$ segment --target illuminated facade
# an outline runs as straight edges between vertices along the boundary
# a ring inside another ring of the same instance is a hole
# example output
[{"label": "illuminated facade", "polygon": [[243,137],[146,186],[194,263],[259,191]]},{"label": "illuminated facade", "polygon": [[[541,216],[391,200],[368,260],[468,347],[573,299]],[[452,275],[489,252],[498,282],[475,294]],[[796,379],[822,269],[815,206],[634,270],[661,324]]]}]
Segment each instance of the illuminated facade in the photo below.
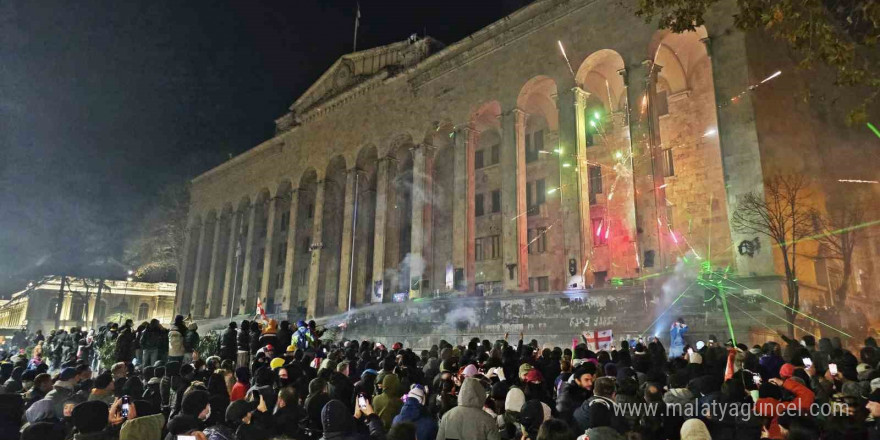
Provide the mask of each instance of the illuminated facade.
[{"label": "illuminated facade", "polygon": [[[828,166],[822,140],[790,138],[776,128],[817,116],[808,108],[785,104],[792,84],[808,81],[759,36],[743,34],[732,27],[733,2],[721,2],[697,31],[679,35],[657,30],[611,1],[545,0],[534,3],[448,47],[430,38],[409,40],[342,56],[278,119],[276,136],[193,180],[190,226],[176,310],[202,319],[254,311],[258,297],[269,312],[326,316],[371,303],[448,294],[490,295],[502,292],[559,291],[579,284],[600,287],[670,271],[683,255],[692,254],[742,277],[777,274],[771,244],[733,231],[729,220],[743,194],[763,191],[763,182],[774,173],[812,173],[820,190],[828,194],[843,171]],[[869,137],[843,138],[840,123],[825,121],[824,140],[840,136],[835,147],[859,149]],[[804,283],[823,291],[812,268],[805,268]],[[867,279],[877,279],[876,262],[860,266]],[[853,175],[876,164],[864,163],[845,170]]]},{"label": "illuminated facade", "polygon": [[69,277],[60,300],[61,278],[56,276],[31,284],[25,289],[11,295],[11,299],[0,305],[0,333],[9,334],[18,329],[25,328],[31,333],[41,328],[47,335],[49,330],[56,328],[56,317],[61,328],[69,329],[71,327],[96,328],[109,322],[117,322],[132,319],[138,323],[155,318],[166,324],[173,321],[174,301],[177,283],[148,283],[133,281],[105,280],[99,295],[96,280]]}]

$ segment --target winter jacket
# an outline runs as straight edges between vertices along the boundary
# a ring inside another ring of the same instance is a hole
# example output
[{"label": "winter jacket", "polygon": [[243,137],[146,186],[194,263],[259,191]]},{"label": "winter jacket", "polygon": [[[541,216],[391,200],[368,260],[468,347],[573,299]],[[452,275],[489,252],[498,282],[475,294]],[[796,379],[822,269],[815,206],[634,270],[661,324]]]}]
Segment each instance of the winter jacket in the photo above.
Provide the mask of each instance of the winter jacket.
[{"label": "winter jacket", "polygon": [[117,362],[124,362],[128,363],[132,361],[134,353],[134,335],[129,327],[123,325],[116,340],[115,357]]},{"label": "winter jacket", "polygon": [[359,429],[347,406],[342,402],[338,400],[330,400],[321,411],[321,415],[323,434],[322,440],[385,440],[385,432],[381,425],[381,421],[375,414],[368,416],[364,419],[366,426]]},{"label": "winter jacket", "polygon": [[63,420],[64,418],[63,410],[65,401],[74,395],[74,389],[61,386],[56,381],[56,384],[51,391],[48,392],[44,398],[45,400],[49,400],[53,402],[53,407],[56,418]]},{"label": "winter jacket", "polygon": [[401,423],[408,422],[416,425],[416,440],[434,440],[437,436],[438,427],[437,423],[427,412],[419,401],[414,398],[407,398],[399,414],[393,418],[392,426]]},{"label": "winter jacket", "polygon": [[184,348],[183,337],[180,333],[176,328],[172,328],[168,333],[169,341],[168,357],[182,357],[184,354]]},{"label": "winter jacket", "polygon": [[[593,396],[585,401],[580,407],[576,409],[573,415],[576,427],[575,432],[580,432],[585,431],[590,428],[590,406],[594,404],[604,404],[608,406],[609,410],[613,412],[614,402],[609,398],[601,396]],[[616,423],[613,420],[612,424],[616,427]]]},{"label": "winter jacket", "polygon": [[250,336],[249,331],[243,330],[239,330],[237,336],[237,351],[250,351]]},{"label": "winter jacket", "polygon": [[195,324],[191,324],[189,329],[183,339],[185,353],[191,353],[195,351],[198,347],[200,337],[195,326]]},{"label": "winter jacket", "polygon": [[228,327],[222,337],[220,347],[220,357],[224,360],[235,360],[237,355],[237,346],[236,341],[237,333],[236,329],[232,327]]},{"label": "winter jacket", "polygon": [[443,416],[438,428],[437,440],[455,439],[460,440],[500,440],[500,434],[494,419],[482,409],[486,398],[486,392],[478,380],[474,378],[466,378],[458,396],[458,406],[450,410]]},{"label": "winter jacket", "polygon": [[161,342],[162,336],[158,329],[152,329],[148,328],[141,334],[140,339],[140,343],[141,349],[146,350],[158,349]]},{"label": "winter jacket", "polygon": [[797,381],[790,378],[783,383],[783,388],[794,394],[795,398],[788,402],[781,402],[777,399],[770,397],[765,397],[759,398],[755,405],[754,410],[757,415],[771,418],[771,422],[768,430],[770,439],[781,439],[782,435],[778,423],[778,418],[780,414],[776,409],[781,409],[787,412],[791,408],[795,408],[806,414],[814,400],[814,393],[804,385]]},{"label": "winter jacket", "polygon": [[160,438],[165,421],[164,415],[160,413],[148,416],[138,417],[134,419],[125,421],[120,430],[119,435],[119,440],[154,440]]},{"label": "winter jacket", "polygon": [[249,339],[251,355],[256,355],[257,351],[262,347],[260,344],[260,339],[261,333],[259,329],[254,329],[252,328],[250,332]]},{"label": "winter jacket", "polygon": [[402,393],[400,389],[400,383],[398,377],[393,374],[387,374],[382,382],[383,388],[383,393],[375,397],[372,404],[375,412],[382,421],[383,428],[387,431],[391,426],[394,418],[400,411],[403,405],[401,399]]},{"label": "winter jacket", "polygon": [[276,410],[272,416],[274,428],[277,434],[286,438],[297,439],[301,438],[302,434],[302,430],[299,423],[305,416],[305,412],[299,405],[294,403],[285,406]]},{"label": "winter jacket", "polygon": [[574,428],[573,417],[574,411],[582,405],[585,400],[591,396],[591,393],[572,381],[564,384],[561,391],[558,396],[556,402],[556,409],[559,418],[569,423]]}]

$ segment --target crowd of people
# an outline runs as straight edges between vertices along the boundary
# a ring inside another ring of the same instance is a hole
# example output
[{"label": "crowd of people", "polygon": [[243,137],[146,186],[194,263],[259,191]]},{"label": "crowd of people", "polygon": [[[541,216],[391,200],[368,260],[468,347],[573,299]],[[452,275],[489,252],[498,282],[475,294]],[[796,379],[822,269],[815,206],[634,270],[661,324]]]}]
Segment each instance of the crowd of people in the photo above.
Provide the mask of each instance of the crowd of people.
[{"label": "crowd of people", "polygon": [[[75,329],[15,336],[0,368],[0,439],[43,440],[253,440],[276,439],[313,440],[445,440],[760,439],[880,439],[880,350],[870,337],[856,353],[846,350],[839,339],[787,338],[750,347],[714,338],[688,344],[684,322],[673,323],[670,351],[656,338],[649,341],[623,341],[608,350],[591,351],[586,337],[565,348],[542,345],[536,340],[472,339],[464,346],[443,342],[423,350],[368,341],[327,339],[315,323],[266,320],[233,322],[220,334],[218,353],[200,353],[198,327],[179,316],[167,329],[155,320],[135,327],[131,321],[86,332]],[[112,340],[112,364],[97,354]]]}]

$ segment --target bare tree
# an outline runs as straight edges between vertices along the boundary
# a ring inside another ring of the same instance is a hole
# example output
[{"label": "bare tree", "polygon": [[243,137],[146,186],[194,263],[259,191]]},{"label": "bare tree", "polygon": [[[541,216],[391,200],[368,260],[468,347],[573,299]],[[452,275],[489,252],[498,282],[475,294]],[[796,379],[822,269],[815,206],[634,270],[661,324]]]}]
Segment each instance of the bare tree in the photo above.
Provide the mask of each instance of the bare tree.
[{"label": "bare tree", "polygon": [[153,282],[164,281],[177,281],[177,268],[181,266],[182,251],[184,246],[189,202],[188,186],[182,185],[169,185],[161,191],[156,201],[145,214],[138,226],[138,234],[126,244],[124,259],[129,266],[135,268],[135,277],[140,280]]},{"label": "bare tree", "polygon": [[786,316],[788,320],[788,331],[790,336],[794,337],[794,327],[800,305],[799,298],[799,287],[797,277],[797,247],[800,241],[810,236],[814,230],[813,226],[814,210],[805,202],[810,195],[808,189],[808,180],[802,175],[774,176],[770,181],[765,183],[764,198],[754,192],[746,193],[733,215],[732,227],[740,233],[765,235],[779,248],[783,260],[785,281],[787,293]]},{"label": "bare tree", "polygon": [[833,293],[834,306],[840,311],[845,307],[849,285],[853,269],[853,258],[856,245],[861,236],[862,230],[853,226],[859,225],[864,221],[865,213],[860,199],[849,200],[827,208],[829,213],[817,217],[817,234],[822,234],[816,238],[824,247],[826,253],[825,257],[840,261],[842,265],[842,278],[840,284]]}]

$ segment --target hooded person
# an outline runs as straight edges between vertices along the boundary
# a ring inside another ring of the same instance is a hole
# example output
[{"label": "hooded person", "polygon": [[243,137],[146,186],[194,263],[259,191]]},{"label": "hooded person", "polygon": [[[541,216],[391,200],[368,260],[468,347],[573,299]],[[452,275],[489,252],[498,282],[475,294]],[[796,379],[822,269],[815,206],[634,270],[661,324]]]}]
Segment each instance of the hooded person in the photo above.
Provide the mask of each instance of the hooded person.
[{"label": "hooded person", "polygon": [[[330,400],[323,408],[321,412],[321,420],[324,440],[364,440],[368,438],[372,440],[385,440],[385,432],[382,427],[381,421],[377,415],[372,412],[369,405],[362,411],[359,407],[356,411],[356,415],[360,415],[366,425],[366,428],[359,428],[357,421],[351,414],[347,406],[342,402],[338,400]],[[368,436],[362,432],[366,430],[369,434]]]},{"label": "hooded person", "polygon": [[436,421],[426,410],[424,406],[426,400],[426,396],[424,390],[418,387],[413,387],[406,396],[406,401],[402,407],[399,414],[393,418],[392,425],[393,426],[403,423],[413,423],[416,427],[416,440],[434,440],[437,436],[438,426]]},{"label": "hooded person", "polygon": [[254,384],[247,392],[247,396],[253,393],[257,393],[265,399],[266,405],[270,408],[274,408],[277,400],[277,395],[273,387],[274,381],[274,377],[273,372],[269,369],[264,367],[256,370],[254,378]]},{"label": "hooded person", "polygon": [[197,351],[200,341],[200,337],[197,331],[198,327],[197,323],[193,322],[187,326],[187,331],[183,338],[184,352],[184,360],[188,363],[193,362],[193,354]]},{"label": "hooded person", "polygon": [[373,399],[373,409],[382,421],[383,428],[387,431],[391,426],[394,418],[400,411],[403,405],[401,399],[402,393],[400,389],[400,381],[396,374],[387,374],[382,381],[382,393]]},{"label": "hooded person", "polygon": [[25,413],[26,421],[30,424],[41,422],[49,422],[56,423],[60,420],[56,417],[55,418],[54,407],[52,401],[43,399],[30,406]]},{"label": "hooded person", "polygon": [[322,409],[330,400],[327,390],[327,382],[320,378],[316,378],[309,382],[308,388],[309,392],[306,398],[304,404],[307,417],[307,426],[311,429],[318,430],[322,427],[321,415]]},{"label": "hooded person", "polygon": [[486,392],[481,383],[475,378],[466,378],[463,383],[458,398],[458,405],[444,414],[438,428],[437,440],[455,439],[460,440],[500,440],[500,434],[494,419],[483,410],[483,406],[486,399]]},{"label": "hooded person", "polygon": [[57,380],[53,386],[53,389],[47,393],[44,399],[52,401],[56,418],[63,419],[64,417],[63,411],[64,407],[64,402],[73,396],[74,392],[76,372],[73,368],[65,368],[60,373]]},{"label": "hooded person", "polygon": [[624,440],[625,437],[612,427],[613,413],[614,410],[601,402],[596,402],[589,406],[590,413],[589,420],[590,426],[585,431],[585,437],[591,439],[598,440]]}]

